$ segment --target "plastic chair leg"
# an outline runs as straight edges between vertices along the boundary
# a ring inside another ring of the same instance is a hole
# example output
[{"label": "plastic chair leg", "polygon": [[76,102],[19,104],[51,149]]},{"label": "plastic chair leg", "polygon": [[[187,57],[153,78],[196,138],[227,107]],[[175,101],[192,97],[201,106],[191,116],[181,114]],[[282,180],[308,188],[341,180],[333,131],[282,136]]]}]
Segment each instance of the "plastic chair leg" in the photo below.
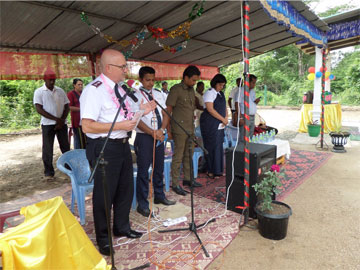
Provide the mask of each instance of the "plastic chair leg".
[{"label": "plastic chair leg", "polygon": [[86,217],[85,208],[85,194],[84,190],[80,189],[79,192],[78,196],[79,200],[77,202],[79,215],[80,217],[80,224],[83,225],[85,224],[85,215]]},{"label": "plastic chair leg", "polygon": [[74,209],[75,201],[74,191],[72,189],[71,203],[71,212],[74,213]]},{"label": "plastic chair leg", "polygon": [[202,155],[203,157],[203,154],[199,152],[194,152],[193,157],[193,165],[194,175],[194,179],[196,179],[198,175],[198,165],[199,159]]}]

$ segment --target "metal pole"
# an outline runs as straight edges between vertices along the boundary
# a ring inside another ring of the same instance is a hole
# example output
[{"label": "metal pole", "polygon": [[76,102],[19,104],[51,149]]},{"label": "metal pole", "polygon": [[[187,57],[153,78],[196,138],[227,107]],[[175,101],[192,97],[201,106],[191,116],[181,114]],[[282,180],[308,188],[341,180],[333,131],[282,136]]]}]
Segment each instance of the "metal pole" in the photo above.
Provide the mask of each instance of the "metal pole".
[{"label": "metal pole", "polygon": [[320,117],[321,123],[321,132],[320,147],[323,148],[324,136],[324,112],[325,94],[325,77],[326,59],[326,49],[324,46],[322,49],[322,85],[321,104],[321,119]]},{"label": "metal pole", "polygon": [[250,157],[249,144],[249,138],[250,132],[249,127],[250,123],[249,110],[249,45],[250,41],[249,36],[249,14],[250,10],[249,1],[243,1],[244,19],[244,33],[243,37],[244,41],[244,102],[245,106],[244,107],[245,127],[244,148],[244,208],[245,206],[244,213],[244,224],[247,224],[249,215],[249,189],[250,187],[249,182],[250,176],[249,178],[250,173],[249,168],[250,166],[249,161]]}]

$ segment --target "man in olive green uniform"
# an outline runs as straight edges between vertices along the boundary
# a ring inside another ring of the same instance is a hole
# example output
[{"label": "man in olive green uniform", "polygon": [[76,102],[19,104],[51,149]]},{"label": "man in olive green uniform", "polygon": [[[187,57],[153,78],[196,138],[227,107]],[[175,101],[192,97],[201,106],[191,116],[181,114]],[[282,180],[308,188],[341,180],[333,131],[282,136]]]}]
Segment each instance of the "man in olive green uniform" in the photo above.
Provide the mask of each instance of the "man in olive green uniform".
[{"label": "man in olive green uniform", "polygon": [[[183,126],[186,131],[193,135],[194,135],[194,112],[196,108],[195,101],[195,95],[193,87],[200,78],[200,70],[195,66],[189,66],[184,70],[182,83],[174,85],[171,89],[166,101],[167,108],[168,112],[172,114],[173,118]],[[185,196],[186,193],[179,184],[180,169],[181,163],[183,164],[184,178],[183,185],[190,185],[190,167],[189,160],[192,159],[192,152],[190,157],[189,154],[189,143],[191,144],[193,153],[193,144],[191,140],[190,143],[187,136],[184,132],[174,121],[171,121],[171,134],[169,131],[169,137],[173,138],[175,146],[174,154],[172,158],[171,172],[172,180],[172,188],[175,193]],[[202,185],[194,180],[193,187],[201,187]]]}]

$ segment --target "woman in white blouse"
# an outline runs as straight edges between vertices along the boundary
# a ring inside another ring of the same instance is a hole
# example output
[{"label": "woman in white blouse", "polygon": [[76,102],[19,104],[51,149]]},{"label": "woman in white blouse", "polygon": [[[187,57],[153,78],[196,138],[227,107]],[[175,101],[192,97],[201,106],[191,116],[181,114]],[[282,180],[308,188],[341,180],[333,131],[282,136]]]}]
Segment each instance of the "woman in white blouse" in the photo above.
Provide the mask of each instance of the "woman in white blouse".
[{"label": "woman in white blouse", "polygon": [[228,123],[228,119],[225,96],[222,90],[223,90],[226,83],[226,78],[222,74],[218,74],[213,77],[210,84],[212,88],[207,91],[203,96],[204,104],[204,111],[200,118],[200,125],[204,146],[210,154],[205,156],[206,160],[207,172],[208,177],[213,179],[223,175],[223,151],[224,129]]}]

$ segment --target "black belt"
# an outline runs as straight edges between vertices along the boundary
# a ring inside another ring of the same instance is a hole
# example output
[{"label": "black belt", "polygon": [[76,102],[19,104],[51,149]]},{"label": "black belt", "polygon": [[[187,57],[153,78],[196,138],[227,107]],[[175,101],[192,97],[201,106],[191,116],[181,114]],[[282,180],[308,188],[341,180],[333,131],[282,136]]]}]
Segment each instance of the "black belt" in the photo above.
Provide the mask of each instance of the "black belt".
[{"label": "black belt", "polygon": [[[128,142],[129,141],[129,137],[125,137],[127,138],[117,138],[115,139],[109,138],[110,143],[111,142],[122,143],[124,144]],[[100,137],[95,139],[91,138],[88,137],[89,141],[90,140],[105,141],[106,139],[106,137]]]}]

